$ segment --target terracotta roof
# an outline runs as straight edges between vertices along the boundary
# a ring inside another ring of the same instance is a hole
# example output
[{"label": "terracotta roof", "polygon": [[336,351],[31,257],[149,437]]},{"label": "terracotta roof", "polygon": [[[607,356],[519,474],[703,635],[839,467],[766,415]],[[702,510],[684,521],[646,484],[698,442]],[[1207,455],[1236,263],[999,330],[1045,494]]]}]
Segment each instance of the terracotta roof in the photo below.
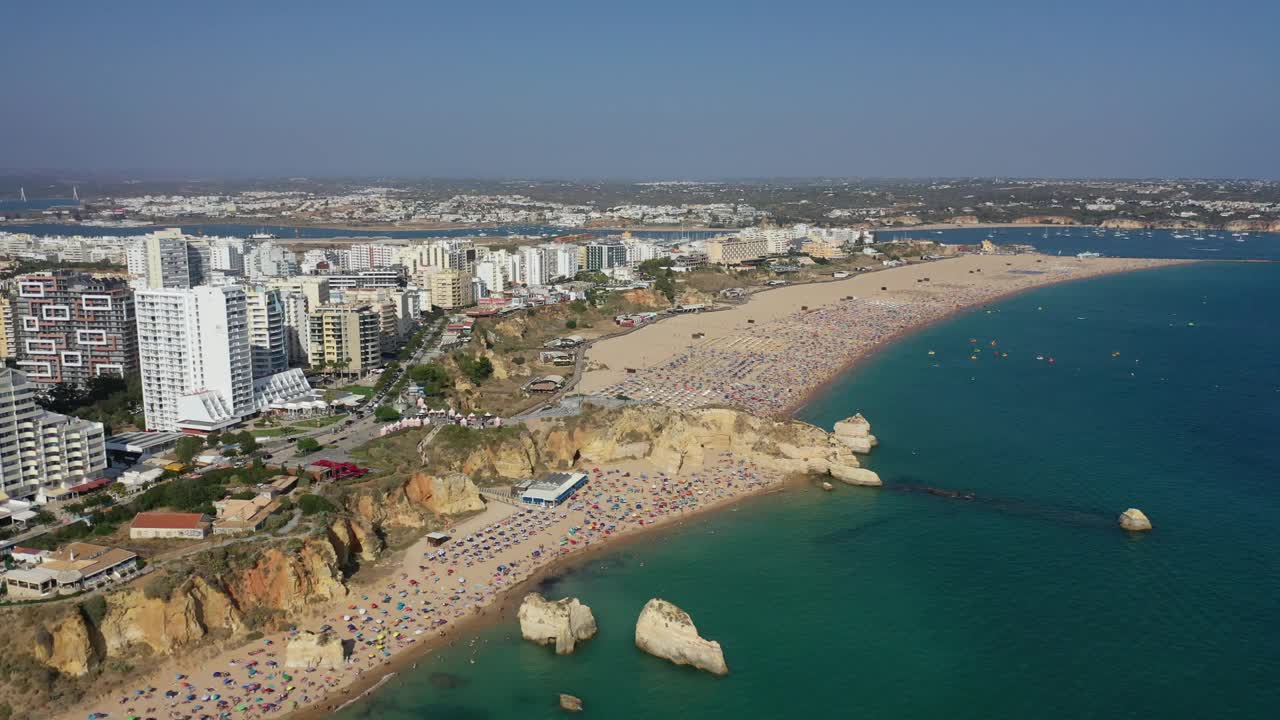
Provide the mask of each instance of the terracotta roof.
[{"label": "terracotta roof", "polygon": [[137,514],[131,523],[130,528],[163,529],[197,529],[209,521],[203,514],[195,513],[174,513],[144,512]]}]

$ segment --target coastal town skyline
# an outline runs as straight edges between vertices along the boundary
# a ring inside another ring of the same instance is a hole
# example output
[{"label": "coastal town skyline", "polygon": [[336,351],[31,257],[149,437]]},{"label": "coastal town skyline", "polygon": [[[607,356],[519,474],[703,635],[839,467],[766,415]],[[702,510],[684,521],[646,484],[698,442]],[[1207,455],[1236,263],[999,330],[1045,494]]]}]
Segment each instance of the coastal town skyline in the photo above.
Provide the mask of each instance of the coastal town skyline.
[{"label": "coastal town skyline", "polygon": [[1017,1],[655,0],[646,3],[234,0],[203,4],[134,0],[124,3],[23,3],[4,12],[0,185],[0,720],[525,720],[589,714],[614,720],[845,717],[966,720],[1263,718],[1280,701],[1280,506],[1280,336],[1269,313],[1280,304],[1280,135],[1276,135],[1279,3],[1256,0]]},{"label": "coastal town skyline", "polygon": [[1280,148],[1268,125],[1279,103],[1265,88],[1280,60],[1266,33],[1279,12],[1268,2],[1110,4],[1090,1],[1063,7],[929,2],[906,7],[859,3],[645,5],[604,9],[572,3],[534,10],[514,3],[478,8],[390,2],[359,9],[306,4],[233,5],[216,13],[167,5],[88,6],[27,4],[11,11],[11,26],[23,28],[0,52],[6,66],[23,68],[8,79],[0,136],[18,139],[2,162],[6,167],[141,171],[220,176],[605,177],[706,179],[736,177],[1276,177]]}]

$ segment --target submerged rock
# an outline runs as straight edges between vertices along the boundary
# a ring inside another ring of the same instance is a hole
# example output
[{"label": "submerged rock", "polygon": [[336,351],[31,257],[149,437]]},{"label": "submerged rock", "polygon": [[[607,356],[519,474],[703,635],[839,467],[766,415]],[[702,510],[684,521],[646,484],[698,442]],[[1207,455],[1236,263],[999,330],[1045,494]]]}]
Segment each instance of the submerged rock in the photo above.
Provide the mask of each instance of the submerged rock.
[{"label": "submerged rock", "polygon": [[531,593],[525,596],[518,611],[522,637],[542,645],[554,645],[557,654],[569,654],[573,652],[578,641],[587,640],[596,634],[597,626],[590,608],[575,598],[566,598],[556,601],[549,601],[538,593]]},{"label": "submerged rock", "polygon": [[655,597],[645,605],[637,621],[635,639],[637,647],[650,654],[680,665],[687,665],[719,675],[726,675],[728,671],[720,644],[701,637],[688,613],[667,601]]},{"label": "submerged rock", "polygon": [[821,484],[822,489],[825,491],[831,491],[835,488],[830,482],[824,481]]},{"label": "submerged rock", "polygon": [[581,712],[583,708],[583,703],[581,699],[572,695],[561,693],[559,696],[559,704],[562,709],[571,712]]},{"label": "submerged rock", "polygon": [[1152,524],[1146,515],[1140,510],[1136,508],[1129,508],[1122,513],[1119,517],[1119,524],[1123,529],[1131,531],[1148,531],[1152,529]]}]

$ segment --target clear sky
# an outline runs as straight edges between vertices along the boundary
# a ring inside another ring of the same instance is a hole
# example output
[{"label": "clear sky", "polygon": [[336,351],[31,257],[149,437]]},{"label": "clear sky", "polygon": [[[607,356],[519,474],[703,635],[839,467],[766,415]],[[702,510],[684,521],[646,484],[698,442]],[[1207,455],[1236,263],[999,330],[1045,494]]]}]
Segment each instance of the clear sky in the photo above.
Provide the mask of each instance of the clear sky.
[{"label": "clear sky", "polygon": [[81,170],[152,170],[205,175],[379,175],[481,177],[711,178],[785,176],[1125,176],[1280,177],[1280,0],[897,1],[719,0],[572,1],[156,2],[12,2],[0,14],[0,167]]}]

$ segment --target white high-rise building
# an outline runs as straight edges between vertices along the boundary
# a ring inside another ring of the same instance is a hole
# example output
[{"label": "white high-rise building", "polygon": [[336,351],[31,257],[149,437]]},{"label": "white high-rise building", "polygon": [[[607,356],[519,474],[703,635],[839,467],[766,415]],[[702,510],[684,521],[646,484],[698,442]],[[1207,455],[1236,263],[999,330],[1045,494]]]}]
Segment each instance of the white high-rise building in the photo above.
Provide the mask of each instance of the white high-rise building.
[{"label": "white high-rise building", "polygon": [[37,497],[42,489],[71,487],[105,470],[106,462],[104,428],[102,424],[42,410],[35,402],[35,385],[28,382],[25,373],[0,367],[0,491],[10,500],[29,500]]},{"label": "white high-rise building", "polygon": [[550,246],[554,251],[555,259],[555,268],[553,272],[553,277],[566,278],[572,278],[580,271],[577,246],[561,243]]},{"label": "white high-rise building", "polygon": [[501,293],[506,289],[506,281],[504,268],[492,260],[487,260],[476,264],[476,279],[480,282],[483,289],[483,297]]},{"label": "white high-rise building", "polygon": [[241,247],[228,240],[219,240],[211,244],[211,268],[216,271],[220,271],[226,274],[235,275],[244,275],[244,256]]},{"label": "white high-rise building", "polygon": [[289,351],[286,336],[285,308],[279,290],[251,290],[246,292],[246,304],[254,379],[286,371],[289,365]]},{"label": "white high-rise building", "polygon": [[[549,265],[548,261],[550,253],[544,248],[538,247],[522,247],[520,253],[522,272],[522,281],[526,284],[531,286],[548,284],[553,274],[552,269]],[[551,256],[550,260],[554,261],[554,256]]]},{"label": "white high-rise building", "polygon": [[245,273],[252,281],[261,278],[284,277],[296,274],[299,268],[296,254],[283,246],[268,241],[260,244],[248,252],[245,257]]},{"label": "white high-rise building", "polygon": [[203,287],[187,289],[140,290],[135,297],[144,410],[147,430],[208,432],[234,424],[254,410],[253,371],[245,293],[239,286]]}]

